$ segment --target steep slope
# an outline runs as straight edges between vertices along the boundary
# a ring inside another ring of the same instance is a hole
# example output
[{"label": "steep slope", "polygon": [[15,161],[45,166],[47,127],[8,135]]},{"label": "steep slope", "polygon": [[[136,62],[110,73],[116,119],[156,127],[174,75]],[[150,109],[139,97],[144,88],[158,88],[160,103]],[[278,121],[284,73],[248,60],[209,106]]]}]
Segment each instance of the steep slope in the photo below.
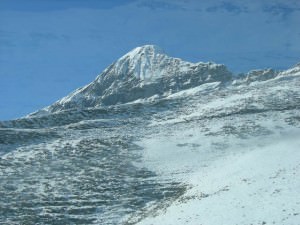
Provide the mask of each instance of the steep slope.
[{"label": "steep slope", "polygon": [[84,87],[80,88],[52,105],[36,113],[41,115],[42,113],[55,112],[76,108],[97,107],[105,105],[111,105],[129,102],[139,99],[146,98],[153,96],[160,97],[182,90],[201,85],[203,83],[219,81],[222,82],[231,81],[232,75],[225,66],[213,63],[189,63],[177,58],[173,58],[166,55],[159,47],[152,45],[147,45],[133,49],[131,52],[126,54],[107,68],[91,83]]}]

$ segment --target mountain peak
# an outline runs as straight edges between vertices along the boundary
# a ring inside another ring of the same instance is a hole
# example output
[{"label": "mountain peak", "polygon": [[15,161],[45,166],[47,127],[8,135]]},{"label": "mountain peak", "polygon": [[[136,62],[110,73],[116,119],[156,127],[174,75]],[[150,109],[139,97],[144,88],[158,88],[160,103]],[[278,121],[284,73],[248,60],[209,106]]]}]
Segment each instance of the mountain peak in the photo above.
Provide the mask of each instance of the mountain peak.
[{"label": "mountain peak", "polygon": [[120,58],[114,65],[114,69],[117,75],[125,75],[132,74],[137,78],[143,80],[148,80],[154,77],[160,77],[161,75],[162,67],[166,61],[170,61],[172,58],[166,55],[163,50],[159,47],[155,45],[146,45],[137,47],[132,50]]},{"label": "mountain peak", "polygon": [[145,45],[136,48],[126,54],[112,64],[107,68],[91,83],[77,90],[48,107],[38,112],[40,114],[44,112],[55,112],[63,110],[76,108],[95,107],[103,105],[112,105],[120,103],[125,103],[139,99],[148,98],[152,96],[167,96],[168,94],[195,87],[205,83],[214,82],[225,82],[231,80],[232,74],[225,66],[213,63],[205,63],[201,62],[195,63],[188,62],[181,59],[168,56],[161,48],[155,45]]},{"label": "mountain peak", "polygon": [[164,51],[159,46],[155,45],[145,45],[143,46],[137,47],[132,50],[133,51],[128,52],[125,56],[128,56],[133,58],[139,56],[139,57],[144,56],[149,56],[157,54],[164,54]]}]

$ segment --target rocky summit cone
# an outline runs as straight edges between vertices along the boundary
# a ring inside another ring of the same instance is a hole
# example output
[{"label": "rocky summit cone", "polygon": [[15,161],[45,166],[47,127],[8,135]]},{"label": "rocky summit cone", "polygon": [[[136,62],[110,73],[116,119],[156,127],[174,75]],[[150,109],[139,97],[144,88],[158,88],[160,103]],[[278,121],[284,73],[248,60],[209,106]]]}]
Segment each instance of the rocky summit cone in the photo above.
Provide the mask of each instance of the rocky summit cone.
[{"label": "rocky summit cone", "polygon": [[178,58],[168,57],[160,47],[153,45],[146,45],[134,49],[120,58],[103,71],[94,81],[87,85],[76,90],[72,93],[53,104],[39,111],[34,115],[38,115],[78,108],[97,107],[105,105],[114,105],[120,103],[125,103],[154,96],[160,97],[206,83],[218,81],[223,82],[231,80],[232,74],[224,65],[212,63],[205,63],[201,62],[197,63],[186,62]]}]

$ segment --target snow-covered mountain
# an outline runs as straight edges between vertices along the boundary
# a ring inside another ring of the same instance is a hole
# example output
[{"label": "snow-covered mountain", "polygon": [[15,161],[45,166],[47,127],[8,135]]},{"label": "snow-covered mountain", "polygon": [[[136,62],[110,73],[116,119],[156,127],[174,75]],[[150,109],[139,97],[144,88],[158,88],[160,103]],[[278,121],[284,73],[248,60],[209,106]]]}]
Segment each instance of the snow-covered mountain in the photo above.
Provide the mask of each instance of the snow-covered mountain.
[{"label": "snow-covered mountain", "polygon": [[212,63],[194,63],[186,62],[178,58],[173,58],[166,55],[160,47],[152,45],[146,45],[134,49],[109,66],[91,83],[79,89],[48,107],[37,113],[54,112],[75,108],[92,107],[97,107],[105,105],[114,105],[120,103],[125,103],[144,98],[165,96],[178,91],[198,86],[204,83],[219,81],[222,82],[230,81],[232,77],[232,73],[223,65]]},{"label": "snow-covered mountain", "polygon": [[77,90],[46,108],[20,119],[0,122],[0,224],[162,224],[166,225],[197,224],[281,224],[298,225],[300,212],[299,193],[300,153],[299,149],[300,121],[300,63],[285,71],[276,71],[272,69],[254,70],[238,76],[227,70],[225,66],[212,63],[191,63],[167,56],[158,46],[147,45],[135,49],[122,57],[107,68],[91,83]]}]

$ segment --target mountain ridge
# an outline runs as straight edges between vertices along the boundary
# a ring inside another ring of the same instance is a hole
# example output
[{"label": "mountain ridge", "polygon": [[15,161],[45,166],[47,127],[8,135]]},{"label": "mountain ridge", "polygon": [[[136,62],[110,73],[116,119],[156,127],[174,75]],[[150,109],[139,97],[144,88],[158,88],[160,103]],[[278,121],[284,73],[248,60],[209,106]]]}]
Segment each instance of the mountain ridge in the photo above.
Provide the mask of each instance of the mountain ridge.
[{"label": "mountain ridge", "polygon": [[77,89],[73,92],[60,100],[51,105],[30,115],[41,115],[46,113],[50,113],[73,108],[79,108],[94,107],[106,105],[114,105],[120,103],[125,103],[136,100],[140,98],[147,98],[155,95],[164,96],[175,92],[193,87],[198,86],[204,83],[219,81],[224,82],[231,80],[233,74],[227,69],[225,65],[210,62],[206,63],[201,62],[195,63],[187,62],[180,59],[167,56],[160,47],[153,45],[146,45],[134,49],[126,54],[106,68],[93,82],[81,88]]},{"label": "mountain ridge", "polygon": [[162,98],[174,93],[196,87],[205,83],[218,82],[236,85],[247,84],[257,81],[265,81],[280,76],[284,76],[285,74],[296,73],[300,71],[300,62],[286,71],[278,71],[271,68],[267,69],[258,69],[237,75],[227,69],[226,65],[209,62],[201,62],[193,63],[185,61],[181,59],[168,56],[163,49],[155,45],[145,45],[137,47],[127,53],[111,64],[90,83],[82,87],[77,89],[51,105],[30,114],[27,116],[40,116],[67,110],[107,106],[132,102],[141,99],[154,98],[152,99]]}]

